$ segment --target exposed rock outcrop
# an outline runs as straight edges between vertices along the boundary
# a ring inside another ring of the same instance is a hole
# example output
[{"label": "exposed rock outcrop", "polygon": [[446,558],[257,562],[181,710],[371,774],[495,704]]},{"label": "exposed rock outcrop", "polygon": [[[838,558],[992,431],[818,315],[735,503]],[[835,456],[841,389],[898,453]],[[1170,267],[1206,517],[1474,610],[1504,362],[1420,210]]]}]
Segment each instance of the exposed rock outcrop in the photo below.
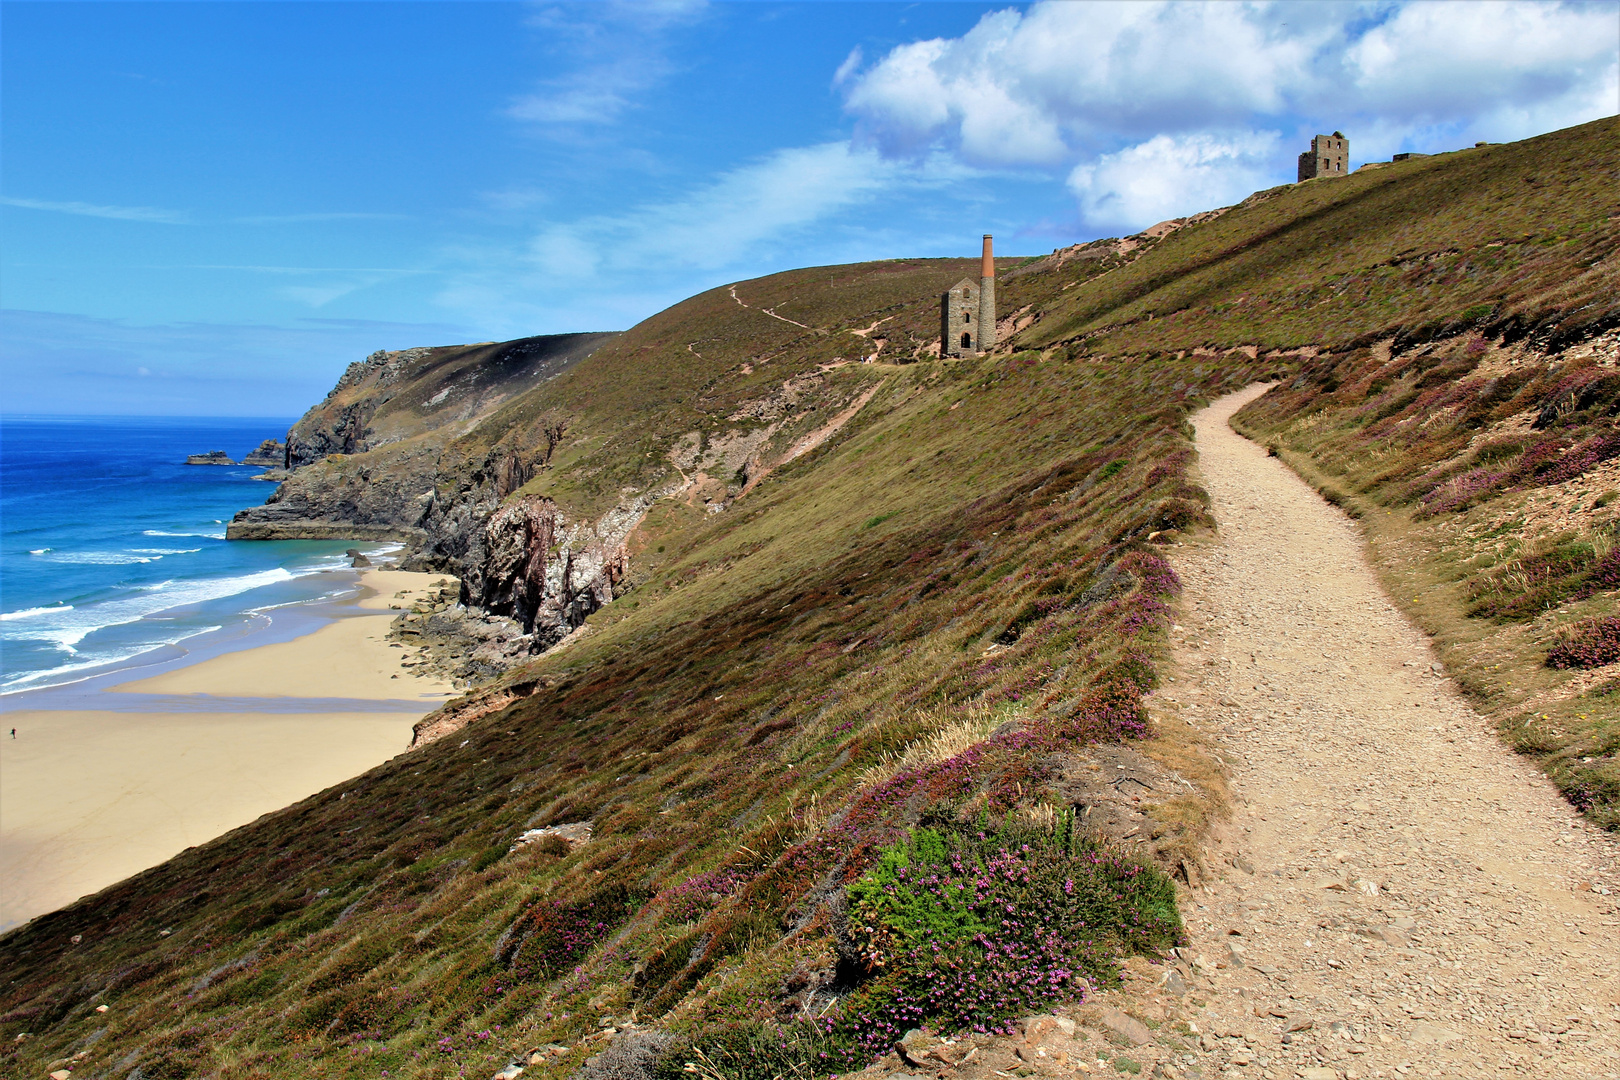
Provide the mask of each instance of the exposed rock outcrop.
[{"label": "exposed rock outcrop", "polygon": [[231,539],[325,538],[402,541],[410,547],[402,563],[408,569],[451,572],[462,579],[458,605],[411,613],[400,621],[406,638],[437,653],[446,673],[464,684],[486,678],[564,638],[612,598],[628,567],[624,542],[653,498],[631,495],[596,521],[572,520],[548,497],[513,495],[546,468],[566,433],[565,423],[547,416],[525,423],[499,411],[510,399],[563,371],[612,334],[523,339],[501,344],[377,353],[349,367],[330,395],[292,428],[283,453],[292,471],[265,505],[240,512],[227,528]]},{"label": "exposed rock outcrop", "polygon": [[231,539],[337,538],[398,540],[431,548],[435,569],[454,563],[467,551],[467,531],[542,467],[562,435],[560,427],[541,424],[541,431],[503,430],[511,441],[472,460],[460,455],[445,456],[448,445],[474,431],[513,398],[570,368],[613,334],[577,334],[521,339],[513,342],[380,352],[350,366],[331,393],[290,429],[283,455],[291,475],[264,505],[240,512],[227,529]]},{"label": "exposed rock outcrop", "polygon": [[185,464],[190,465],[234,465],[239,464],[230,458],[224,450],[215,450],[204,453],[188,455]]},{"label": "exposed rock outcrop", "polygon": [[272,469],[283,469],[286,463],[286,446],[280,439],[264,439],[259,446],[242,458],[241,464],[250,465]]},{"label": "exposed rock outcrop", "polygon": [[552,645],[584,622],[587,617],[613,599],[615,585],[625,576],[628,560],[623,541],[646,508],[641,499],[593,524],[567,523],[552,499],[523,495],[498,509],[474,536],[462,582],[462,602],[514,619],[533,638],[535,652]]}]

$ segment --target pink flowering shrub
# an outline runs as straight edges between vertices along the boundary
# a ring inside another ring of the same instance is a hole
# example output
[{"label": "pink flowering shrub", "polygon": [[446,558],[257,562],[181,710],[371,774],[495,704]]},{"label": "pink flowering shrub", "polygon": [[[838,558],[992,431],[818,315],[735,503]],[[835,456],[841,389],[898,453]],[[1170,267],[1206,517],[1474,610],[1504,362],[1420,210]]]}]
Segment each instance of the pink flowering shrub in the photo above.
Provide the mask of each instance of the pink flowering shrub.
[{"label": "pink flowering shrub", "polygon": [[664,905],[665,917],[673,922],[680,923],[693,921],[709,911],[721,900],[731,895],[757,873],[759,869],[738,865],[728,865],[693,877],[660,893],[655,899]]},{"label": "pink flowering shrub", "polygon": [[1072,813],[1061,814],[1052,828],[1017,823],[1010,814],[996,830],[984,819],[969,825],[938,811],[921,827],[883,851],[875,865],[847,888],[850,937],[860,949],[859,961],[871,976],[845,1004],[838,1026],[873,1057],[911,1028],[925,1025],[942,1032],[1006,1030],[1013,1018],[1056,1001],[1082,999],[1089,985],[1116,979],[1118,957],[1175,945],[1181,935],[1173,882],[1161,872],[1100,849],[1074,830]]},{"label": "pink flowering shrub", "polygon": [[1545,661],[1547,667],[1558,669],[1589,669],[1620,662],[1620,617],[1610,616],[1594,619],[1579,625],[1568,638],[1550,650]]},{"label": "pink flowering shrub", "polygon": [[1608,431],[1598,433],[1570,448],[1537,475],[1538,482],[1545,485],[1557,484],[1576,478],[1597,465],[1620,456],[1620,428],[1613,428]]},{"label": "pink flowering shrub", "polygon": [[537,903],[515,921],[502,936],[495,947],[495,959],[509,970],[505,983],[549,979],[581,958],[623,923],[644,899],[618,885],[610,885],[576,903],[548,900]]}]

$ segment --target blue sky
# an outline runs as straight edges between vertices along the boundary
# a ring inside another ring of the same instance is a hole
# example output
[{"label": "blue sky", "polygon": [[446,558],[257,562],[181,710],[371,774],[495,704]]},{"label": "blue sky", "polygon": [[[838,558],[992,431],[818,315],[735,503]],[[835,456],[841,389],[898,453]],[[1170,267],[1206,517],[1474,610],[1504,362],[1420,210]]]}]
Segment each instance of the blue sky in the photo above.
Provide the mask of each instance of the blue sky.
[{"label": "blue sky", "polygon": [[1620,5],[1540,3],[758,3],[118,3],[3,3],[0,222],[0,409],[8,413],[295,414],[323,396],[345,364],[376,349],[624,327],[696,291],[782,269],[871,258],[973,254],[978,234],[993,231],[1003,253],[1035,253],[1235,201],[1254,190],[1293,179],[1294,157],[1315,131],[1346,130],[1356,164],[1394,153],[1517,139],[1620,111]]}]

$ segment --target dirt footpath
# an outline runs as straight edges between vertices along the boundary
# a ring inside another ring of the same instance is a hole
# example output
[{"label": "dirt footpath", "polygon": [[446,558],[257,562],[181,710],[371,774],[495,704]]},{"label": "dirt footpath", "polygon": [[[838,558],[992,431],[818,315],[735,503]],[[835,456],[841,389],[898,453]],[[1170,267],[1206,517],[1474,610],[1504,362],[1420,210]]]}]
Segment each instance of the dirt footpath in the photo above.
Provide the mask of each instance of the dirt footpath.
[{"label": "dirt footpath", "polygon": [[1216,542],[1180,551],[1186,593],[1175,653],[1183,675],[1156,696],[1206,729],[1235,757],[1236,809],[1229,843],[1212,858],[1212,879],[1186,897],[1191,945],[1158,997],[1193,1024],[1190,1051],[1160,1062],[1162,1074],[1285,1077],[1620,1077],[1620,842],[1582,821],[1530,764],[1511,753],[1436,668],[1428,644],[1381,592],[1353,522],[1257,446],[1231,432],[1227,418],[1264,388],[1255,387],[1217,402],[1195,418],[1202,479],[1220,526]]}]

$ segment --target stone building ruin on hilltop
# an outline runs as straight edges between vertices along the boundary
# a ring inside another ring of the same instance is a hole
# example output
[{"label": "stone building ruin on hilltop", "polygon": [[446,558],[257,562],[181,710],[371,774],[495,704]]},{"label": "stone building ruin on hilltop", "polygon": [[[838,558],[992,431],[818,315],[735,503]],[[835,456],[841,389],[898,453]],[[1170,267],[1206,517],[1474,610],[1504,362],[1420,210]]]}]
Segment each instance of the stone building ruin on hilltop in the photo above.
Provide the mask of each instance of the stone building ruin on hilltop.
[{"label": "stone building ruin on hilltop", "polygon": [[1348,176],[1348,140],[1341,131],[1336,131],[1331,135],[1318,135],[1313,137],[1310,150],[1300,153],[1298,160],[1298,181],[1321,177]]},{"label": "stone building ruin on hilltop", "polygon": [[995,294],[992,236],[986,233],[983,237],[981,276],[977,285],[969,279],[962,279],[941,296],[941,356],[973,356],[989,350],[996,340]]}]

